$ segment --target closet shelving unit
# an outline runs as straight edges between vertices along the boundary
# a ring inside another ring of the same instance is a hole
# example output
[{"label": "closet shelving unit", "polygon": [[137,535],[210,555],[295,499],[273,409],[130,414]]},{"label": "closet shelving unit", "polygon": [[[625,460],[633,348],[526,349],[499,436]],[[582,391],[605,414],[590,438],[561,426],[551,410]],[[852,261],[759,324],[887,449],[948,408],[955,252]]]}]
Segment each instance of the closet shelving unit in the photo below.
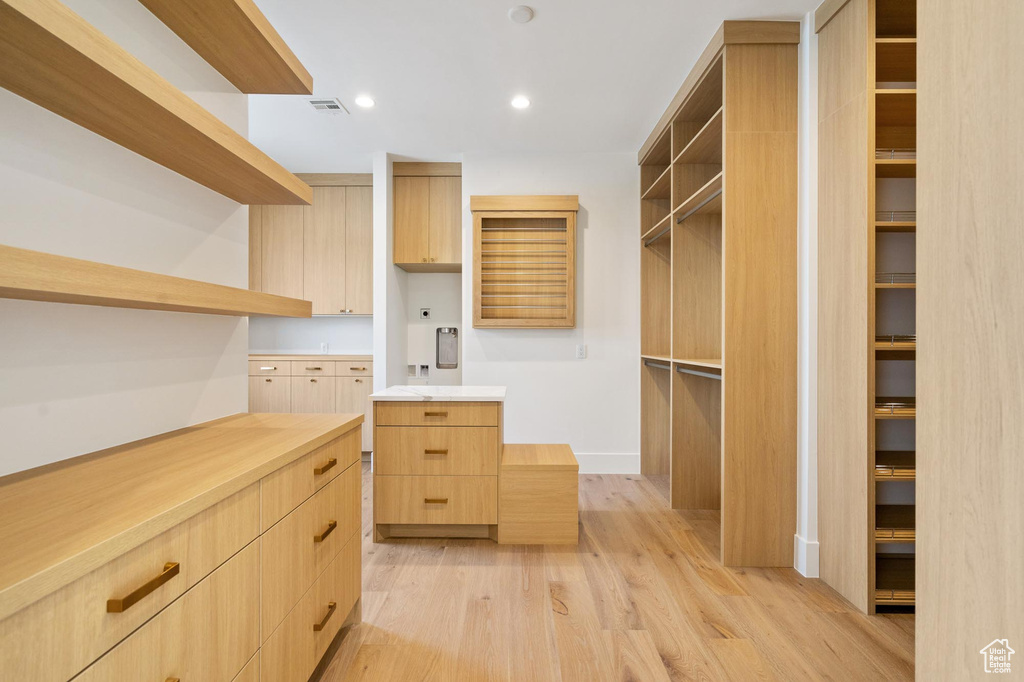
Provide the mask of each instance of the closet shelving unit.
[{"label": "closet shelving unit", "polygon": [[819,522],[821,578],[867,613],[914,605],[916,364],[916,270],[917,82],[916,0],[850,0],[825,2],[815,15],[819,41],[819,165],[823,177],[832,178],[819,186],[819,300],[823,313],[819,318],[819,497],[831,501],[822,508]]},{"label": "closet shelving unit", "polygon": [[663,482],[673,509],[721,510],[721,559],[726,565],[791,566],[795,523],[796,411],[796,278],[797,51],[799,24],[792,22],[726,22],[722,25],[639,153],[641,184],[641,458],[643,475]]}]

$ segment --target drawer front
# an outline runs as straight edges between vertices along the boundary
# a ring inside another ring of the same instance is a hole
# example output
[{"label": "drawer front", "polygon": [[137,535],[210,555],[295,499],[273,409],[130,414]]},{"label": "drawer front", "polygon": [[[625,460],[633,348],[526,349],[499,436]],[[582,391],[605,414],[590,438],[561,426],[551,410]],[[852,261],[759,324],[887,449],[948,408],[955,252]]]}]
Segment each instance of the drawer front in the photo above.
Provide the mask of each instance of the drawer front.
[{"label": "drawer front", "polygon": [[[0,623],[0,677],[25,682],[69,679],[210,573],[258,535],[259,515],[259,493],[257,485],[253,485],[42,599]],[[167,580],[120,612],[107,612],[108,600],[126,597],[161,575]],[[178,563],[177,572],[165,569],[168,563]]]},{"label": "drawer front", "polygon": [[335,366],[336,376],[373,376],[373,363],[369,361],[336,361]]},{"label": "drawer front", "polygon": [[263,638],[268,637],[276,628],[351,537],[356,535],[359,528],[361,494],[361,467],[351,466],[330,483],[275,525],[263,535],[261,610]]},{"label": "drawer front", "polygon": [[260,483],[261,509],[261,531],[265,531],[360,459],[360,430],[356,428],[262,479]]},{"label": "drawer front", "polygon": [[308,377],[291,377],[291,413],[335,413],[335,378],[328,376],[310,376]]},{"label": "drawer front", "polygon": [[249,370],[248,372],[250,376],[264,376],[271,375],[288,376],[290,372],[290,362],[278,360],[264,360],[260,361],[250,360],[248,363]]},{"label": "drawer front", "polygon": [[252,543],[159,614],[76,678],[76,682],[136,682],[140,680],[164,681],[171,678],[190,682],[229,682],[246,665],[258,649],[259,540]]},{"label": "drawer front", "polygon": [[266,641],[261,650],[261,682],[292,682],[309,678],[330,642],[344,624],[346,618],[360,595],[360,576],[361,541],[357,533],[350,540],[280,625]]},{"label": "drawer front", "polygon": [[290,366],[290,374],[295,377],[304,376],[335,376],[335,362],[331,361],[316,361],[309,360],[305,361],[291,361]]},{"label": "drawer front", "polygon": [[291,413],[291,395],[290,378],[285,376],[276,377],[266,376],[249,376],[249,413]]},{"label": "drawer front", "polygon": [[498,471],[498,429],[494,427],[379,427],[375,433],[378,439],[375,454],[375,470],[378,475],[451,475],[496,476]]},{"label": "drawer front", "polygon": [[374,479],[374,499],[375,511],[374,524],[497,524],[497,476],[386,476],[376,475]]},{"label": "drawer front", "polygon": [[427,401],[423,402],[375,402],[376,425],[381,426],[498,426],[498,412],[500,403],[474,403],[443,401]]}]

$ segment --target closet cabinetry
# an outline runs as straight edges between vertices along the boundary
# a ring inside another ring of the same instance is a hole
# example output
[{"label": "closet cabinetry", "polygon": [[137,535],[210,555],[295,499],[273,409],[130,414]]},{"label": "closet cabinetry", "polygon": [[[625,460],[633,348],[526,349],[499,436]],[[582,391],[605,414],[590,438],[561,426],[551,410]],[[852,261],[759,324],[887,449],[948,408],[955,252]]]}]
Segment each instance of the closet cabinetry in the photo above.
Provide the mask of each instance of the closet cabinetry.
[{"label": "closet cabinetry", "polygon": [[721,559],[728,566],[792,566],[796,521],[797,287],[797,86],[799,26],[796,22],[726,22],[720,28],[639,154],[641,189],[641,464],[643,474],[665,482],[673,509],[721,509]]},{"label": "closet cabinetry", "polygon": [[370,176],[303,175],[306,181],[313,185],[313,202],[311,206],[250,206],[250,289],[312,301],[313,315],[372,314],[372,190]]},{"label": "closet cabinetry", "polygon": [[461,164],[395,163],[394,168],[394,240],[393,263],[410,272],[461,272],[462,228],[461,201]]}]

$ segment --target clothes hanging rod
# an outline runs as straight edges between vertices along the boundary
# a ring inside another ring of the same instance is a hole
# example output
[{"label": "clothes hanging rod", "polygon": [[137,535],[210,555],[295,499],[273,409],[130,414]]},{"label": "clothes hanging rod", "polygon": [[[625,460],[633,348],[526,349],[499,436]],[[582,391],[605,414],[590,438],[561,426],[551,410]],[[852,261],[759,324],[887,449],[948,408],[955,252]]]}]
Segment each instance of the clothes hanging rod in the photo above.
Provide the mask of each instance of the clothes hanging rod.
[{"label": "clothes hanging rod", "polygon": [[676,225],[680,224],[687,219],[698,212],[704,207],[723,193],[723,188],[720,188],[692,209],[676,220]]},{"label": "clothes hanging rod", "polygon": [[717,374],[699,371],[681,366],[676,366],[676,371],[680,373],[692,375],[717,380],[721,380],[722,378],[721,374]]},{"label": "clothes hanging rod", "polygon": [[645,359],[643,362],[644,366],[665,370],[670,370],[671,366],[667,364],[658,362],[651,360]]}]

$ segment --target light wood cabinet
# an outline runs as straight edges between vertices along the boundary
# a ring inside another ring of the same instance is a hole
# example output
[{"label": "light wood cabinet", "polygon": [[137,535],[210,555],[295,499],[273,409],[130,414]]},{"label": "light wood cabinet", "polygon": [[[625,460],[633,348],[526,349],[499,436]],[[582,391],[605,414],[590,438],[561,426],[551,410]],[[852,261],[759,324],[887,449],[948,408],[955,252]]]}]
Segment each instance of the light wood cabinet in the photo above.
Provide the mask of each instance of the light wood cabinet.
[{"label": "light wood cabinet", "polygon": [[275,413],[291,411],[291,391],[290,378],[286,376],[275,377],[265,376],[249,376],[249,411],[257,413]]},{"label": "light wood cabinet", "polygon": [[335,381],[335,377],[291,377],[291,383],[292,401],[291,412],[298,413],[335,413]]},{"label": "light wood cabinet", "polygon": [[[433,175],[431,173],[450,173],[452,164],[443,164],[441,168],[433,170],[434,164],[395,164],[394,191],[394,232],[393,263],[409,272],[461,272],[461,223],[461,176]],[[420,175],[402,175],[402,173],[420,173]]]},{"label": "light wood cabinet", "polygon": [[[363,413],[366,419],[366,424],[371,424],[372,420],[370,395],[372,391],[372,377],[358,377],[340,376],[335,379],[336,393],[336,398],[335,402],[338,412],[358,411]],[[368,451],[372,449],[371,429],[367,427],[364,431],[363,440],[363,450]]]},{"label": "light wood cabinet", "polygon": [[[372,314],[372,188],[363,176],[355,176],[363,185],[318,185],[313,188],[312,206],[250,206],[250,290],[310,300],[313,315]],[[317,175],[305,176],[313,184]]]}]

